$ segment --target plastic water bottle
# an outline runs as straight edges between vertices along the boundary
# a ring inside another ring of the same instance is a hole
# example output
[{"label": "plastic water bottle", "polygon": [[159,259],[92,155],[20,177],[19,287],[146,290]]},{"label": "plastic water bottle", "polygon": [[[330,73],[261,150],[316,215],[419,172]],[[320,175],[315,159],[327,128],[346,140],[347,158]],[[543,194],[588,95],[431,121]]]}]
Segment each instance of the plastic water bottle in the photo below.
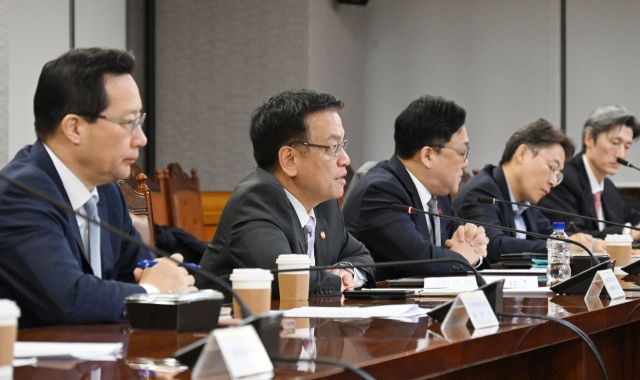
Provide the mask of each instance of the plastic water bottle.
[{"label": "plastic water bottle", "polygon": [[[570,243],[559,241],[557,240],[547,239],[548,259],[548,265],[547,270],[548,286],[552,286],[570,277],[571,276],[569,248]],[[567,239],[568,237],[564,230],[564,222],[554,222],[553,227],[554,231],[550,236]]]}]

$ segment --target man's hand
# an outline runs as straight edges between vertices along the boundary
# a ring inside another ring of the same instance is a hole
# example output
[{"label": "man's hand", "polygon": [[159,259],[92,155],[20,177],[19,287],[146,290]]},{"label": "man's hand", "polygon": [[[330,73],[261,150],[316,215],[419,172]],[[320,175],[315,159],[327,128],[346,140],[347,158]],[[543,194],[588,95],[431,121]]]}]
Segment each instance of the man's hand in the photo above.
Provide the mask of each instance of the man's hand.
[{"label": "man's hand", "polygon": [[337,275],[341,277],[341,293],[346,291],[350,291],[355,289],[356,284],[352,274],[347,271],[343,269],[337,268],[339,269],[334,269],[328,270],[328,272]]},{"label": "man's hand", "polygon": [[[570,240],[580,243],[584,245],[588,248],[591,249],[593,242],[593,237],[590,235],[582,233],[577,233],[569,237]],[[583,249],[577,245],[571,244],[570,247],[569,247],[571,251],[583,251]]]},{"label": "man's hand", "polygon": [[[162,293],[185,293],[194,292],[198,290],[194,285],[195,281],[194,277],[188,274],[188,271],[167,258],[153,260],[159,263],[146,269],[136,268],[134,271],[134,278],[141,284],[147,284],[155,286]],[[182,263],[183,255],[177,253],[170,256]]]},{"label": "man's hand", "polygon": [[489,241],[485,234],[483,226],[482,228],[470,223],[465,224],[467,225],[457,227],[458,228],[450,239],[445,242],[445,247],[450,249],[460,254],[473,265],[477,264],[481,257],[486,257],[487,253],[487,245]]},{"label": "man's hand", "polygon": [[606,242],[602,239],[595,239],[595,242],[593,246],[593,253],[599,252],[598,253],[606,252]]},{"label": "man's hand", "polygon": [[[634,230],[630,230],[630,234],[633,239],[635,242],[640,241],[640,231]],[[634,227],[640,228],[640,224],[639,224]]]}]

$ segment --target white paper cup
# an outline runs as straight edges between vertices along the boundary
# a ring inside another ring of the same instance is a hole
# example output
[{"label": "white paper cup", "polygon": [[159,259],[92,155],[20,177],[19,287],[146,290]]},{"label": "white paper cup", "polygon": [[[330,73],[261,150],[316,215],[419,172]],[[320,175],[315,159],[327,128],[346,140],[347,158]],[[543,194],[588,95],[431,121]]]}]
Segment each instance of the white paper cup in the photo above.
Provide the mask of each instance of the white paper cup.
[{"label": "white paper cup", "polygon": [[13,379],[13,369],[12,365],[14,344],[17,338],[17,333],[18,319],[20,316],[20,310],[14,301],[3,299],[0,302],[0,380],[8,380]]},{"label": "white paper cup", "polygon": [[[271,307],[271,286],[273,279],[273,275],[269,270],[261,269],[243,269],[239,268],[234,270],[229,279],[232,281],[232,287],[238,294],[253,314],[261,314],[269,311]],[[234,296],[233,303],[235,318],[243,319],[240,306]]]},{"label": "white paper cup", "polygon": [[633,238],[629,235],[608,234],[605,239],[607,253],[612,257],[610,258],[616,260],[615,267],[623,267],[631,263],[631,259]]},{"label": "white paper cup", "polygon": [[305,270],[282,273],[278,273],[279,290],[280,300],[289,301],[301,301],[308,300],[309,286],[309,274],[310,260],[308,256],[300,254],[283,254],[277,258],[276,263],[279,269],[296,269],[300,268]]}]

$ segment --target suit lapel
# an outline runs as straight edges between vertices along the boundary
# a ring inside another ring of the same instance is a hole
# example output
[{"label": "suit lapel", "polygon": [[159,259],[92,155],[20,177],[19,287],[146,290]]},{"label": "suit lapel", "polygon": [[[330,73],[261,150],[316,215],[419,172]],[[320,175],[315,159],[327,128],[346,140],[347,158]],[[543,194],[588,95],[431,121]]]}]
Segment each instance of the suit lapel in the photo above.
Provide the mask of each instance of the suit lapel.
[{"label": "suit lapel", "polygon": [[[497,166],[493,168],[492,174],[501,192],[502,199],[506,200],[511,201],[511,198],[507,181],[501,166]],[[505,204],[497,206],[506,214],[506,220],[509,222],[507,227],[511,228],[515,228],[515,215],[513,211],[512,205]],[[511,232],[508,232],[510,236],[515,237],[515,233]],[[508,231],[504,231],[505,233]],[[526,223],[526,217],[525,220]]]},{"label": "suit lapel", "polygon": [[[71,207],[71,204],[63,184],[52,160],[41,141],[37,140],[33,147],[33,153],[36,158],[37,166],[41,168],[53,181],[58,189],[64,203]],[[70,213],[65,213],[76,244],[76,250],[72,249],[72,252],[82,268],[90,268],[90,263],[86,260],[86,256],[80,233],[76,216]]]},{"label": "suit lapel", "polygon": [[[578,169],[579,179],[580,184],[583,197],[585,204],[583,205],[585,210],[587,211],[587,216],[594,218],[597,217],[593,200],[593,195],[591,187],[584,163],[582,156],[582,153],[572,160]],[[596,230],[597,228],[597,222],[589,221]]]},{"label": "suit lapel", "polygon": [[[114,259],[113,255],[109,253],[114,252],[111,248],[111,241],[110,236],[105,230],[101,230],[100,236],[101,252],[101,258],[102,278],[105,278],[105,268],[115,268]],[[106,202],[102,201],[97,203],[98,215],[101,222],[108,223],[108,211],[106,207]],[[103,199],[102,195],[100,199]]]},{"label": "suit lapel", "polygon": [[317,266],[322,265],[330,265],[334,264],[337,260],[337,255],[334,254],[338,252],[332,252],[328,248],[326,239],[321,238],[322,233],[326,234],[328,230],[328,226],[325,220],[326,219],[316,218],[315,240],[314,249],[314,254]]},{"label": "suit lapel", "polygon": [[[423,202],[419,196],[416,187],[407,170],[399,159],[394,155],[389,161],[389,166],[393,171],[395,176],[400,180],[412,201],[412,207],[423,211]],[[413,214],[412,217],[416,225],[417,230],[423,235],[423,238],[427,241],[431,240],[427,223],[424,215]],[[444,219],[440,223],[442,232],[443,228],[446,232],[446,227],[447,223],[443,223]],[[440,236],[447,236],[447,234],[445,233]]]}]

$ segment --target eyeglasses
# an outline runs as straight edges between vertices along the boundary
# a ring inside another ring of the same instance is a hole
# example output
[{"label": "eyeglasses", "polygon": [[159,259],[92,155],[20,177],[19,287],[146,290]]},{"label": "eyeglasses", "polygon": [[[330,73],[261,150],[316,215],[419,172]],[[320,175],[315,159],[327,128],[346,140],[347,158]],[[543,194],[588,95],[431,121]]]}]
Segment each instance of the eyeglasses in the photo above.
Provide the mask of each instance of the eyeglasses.
[{"label": "eyeglasses", "polygon": [[534,150],[533,152],[535,157],[535,155],[539,155],[544,158],[547,162],[547,165],[551,175],[556,178],[556,186],[560,184],[562,182],[563,178],[563,174],[558,168],[558,164],[547,157]]},{"label": "eyeglasses", "polygon": [[447,149],[452,150],[459,153],[463,159],[463,161],[466,161],[468,157],[470,151],[470,147],[466,147],[468,148],[465,150],[455,148],[451,147],[447,147],[442,145],[433,145],[430,147],[436,148]]},{"label": "eyeglasses", "polygon": [[80,116],[88,117],[92,117],[104,119],[112,121],[122,125],[129,126],[131,135],[133,135],[138,127],[142,127],[146,117],[146,113],[141,113],[137,118],[133,119],[129,119],[119,118],[102,115],[93,116],[86,113],[74,113]]},{"label": "eyeglasses", "polygon": [[303,145],[308,147],[312,147],[323,148],[327,150],[327,154],[333,157],[337,157],[341,150],[347,151],[346,150],[348,140],[345,140],[341,143],[329,146],[323,145],[313,144],[304,142],[295,142],[292,144],[298,144]]}]

